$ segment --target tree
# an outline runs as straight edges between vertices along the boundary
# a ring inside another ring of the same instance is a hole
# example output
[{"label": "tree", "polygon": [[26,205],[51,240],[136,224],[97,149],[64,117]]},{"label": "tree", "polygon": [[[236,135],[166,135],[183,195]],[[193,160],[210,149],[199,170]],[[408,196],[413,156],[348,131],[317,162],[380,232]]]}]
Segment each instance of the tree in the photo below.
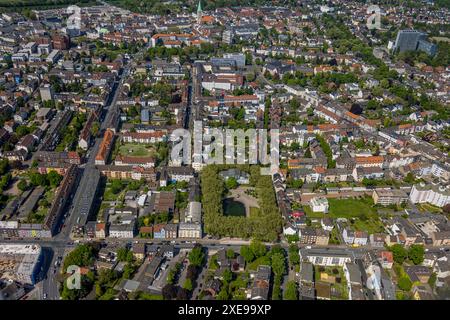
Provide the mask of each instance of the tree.
[{"label": "tree", "polygon": [[47,175],[40,174],[35,172],[33,172],[29,174],[31,184],[35,186],[47,186],[48,184]]},{"label": "tree", "polygon": [[413,183],[415,179],[413,173],[409,172],[408,173],[404,179],[404,182],[409,183]]},{"label": "tree", "polygon": [[188,300],[189,296],[189,291],[183,288],[178,288],[176,299],[179,300]]},{"label": "tree", "polygon": [[197,276],[198,271],[197,267],[191,264],[190,264],[187,269],[186,277],[191,279],[195,279]]},{"label": "tree", "polygon": [[196,245],[191,251],[188,256],[188,258],[190,262],[191,265],[198,267],[202,265],[204,261],[205,255],[203,252],[202,248],[200,245]]},{"label": "tree", "polygon": [[293,110],[297,110],[300,106],[300,105],[299,101],[295,98],[293,98],[290,102],[290,106]]},{"label": "tree", "polygon": [[187,278],[184,283],[183,286],[183,288],[187,290],[187,291],[191,291],[193,290],[193,286],[192,281],[191,279]]},{"label": "tree", "polygon": [[167,277],[167,283],[172,284],[174,283],[175,277],[175,270],[171,269],[168,274]]},{"label": "tree", "polygon": [[406,291],[410,291],[412,286],[412,282],[411,281],[407,275],[405,275],[401,277],[400,278],[398,281],[398,287],[402,290]]},{"label": "tree", "polygon": [[423,245],[416,245],[414,244],[410,246],[408,253],[408,258],[416,265],[418,265],[422,263],[424,259],[424,249]]},{"label": "tree", "polygon": [[103,290],[101,286],[99,285],[101,284],[96,283],[95,285],[95,289],[96,297],[99,297],[103,295]]},{"label": "tree", "polygon": [[122,189],[123,188],[122,183],[119,179],[113,179],[111,183],[111,192],[114,194],[118,194]]},{"label": "tree", "polygon": [[276,276],[280,276],[284,274],[285,272],[286,267],[285,264],[285,258],[282,254],[277,252],[278,253],[273,254],[271,258],[271,262],[272,268],[273,271]]},{"label": "tree", "polygon": [[248,263],[252,262],[255,258],[255,257],[252,250],[246,245],[242,245],[240,249],[240,254],[245,260]]},{"label": "tree", "polygon": [[437,274],[434,272],[433,272],[428,281],[428,284],[432,287],[430,288],[434,289],[437,278]]},{"label": "tree", "polygon": [[132,262],[133,260],[133,254],[129,249],[122,247],[123,248],[119,248],[117,252],[117,257],[118,261],[128,262]]},{"label": "tree", "polygon": [[275,276],[274,282],[273,285],[272,296],[272,300],[280,300],[281,298],[281,287],[280,289],[281,283],[281,277],[279,276]]},{"label": "tree", "polygon": [[100,124],[98,122],[94,122],[92,125],[91,130],[91,132],[94,137],[97,136],[98,133],[100,128]]},{"label": "tree", "polygon": [[263,243],[260,241],[255,239],[251,241],[250,245],[250,249],[255,257],[257,258],[261,257],[265,255],[267,251],[267,249]]},{"label": "tree", "polygon": [[223,288],[222,288],[220,292],[218,294],[217,293],[216,300],[229,300],[229,295],[225,287]]},{"label": "tree", "polygon": [[293,142],[292,144],[291,142],[290,149],[292,151],[300,151],[301,147],[299,143],[297,142]]},{"label": "tree", "polygon": [[230,283],[232,281],[233,277],[233,272],[232,274],[231,270],[228,269],[224,270],[224,271],[222,275],[223,277],[223,281],[226,283]]},{"label": "tree", "polygon": [[297,286],[295,282],[296,281],[289,281],[286,286],[286,290],[284,292],[284,300],[298,300],[298,294]]},{"label": "tree", "polygon": [[28,134],[29,132],[30,134],[30,129],[26,126],[25,125],[21,125],[16,128],[16,134],[18,138],[20,138]]},{"label": "tree", "polygon": [[133,264],[129,263],[127,263],[124,267],[123,271],[123,275],[122,275],[124,279],[131,279],[132,275],[134,274],[136,270]]},{"label": "tree", "polygon": [[295,244],[291,244],[289,247],[289,259],[291,264],[294,265],[298,265],[300,262],[300,258],[298,248],[299,247]]},{"label": "tree", "polygon": [[228,249],[226,252],[226,257],[229,259],[233,259],[235,255],[235,253],[233,249]]},{"label": "tree", "polygon": [[3,159],[1,160],[0,161],[0,175],[4,175],[9,169],[9,163],[8,159]]},{"label": "tree", "polygon": [[391,245],[390,250],[393,254],[394,261],[397,263],[402,264],[405,260],[408,255],[408,253],[406,249],[401,245],[400,244],[396,244],[392,246]]},{"label": "tree", "polygon": [[89,266],[93,265],[95,252],[93,246],[89,244],[81,244],[73,250],[65,257],[63,265],[63,271],[66,272],[68,266],[73,265],[79,266],[80,267]]},{"label": "tree", "polygon": [[171,300],[176,298],[177,294],[177,290],[175,286],[171,284],[166,284],[162,289],[162,293],[164,300]]},{"label": "tree", "polygon": [[237,180],[233,177],[229,177],[226,181],[226,188],[230,190],[232,189],[236,189],[239,186]]},{"label": "tree", "polygon": [[17,185],[18,189],[22,191],[26,191],[28,189],[28,185],[26,181],[27,180],[23,180],[23,179],[19,181]]},{"label": "tree", "polygon": [[55,171],[51,170],[47,175],[47,179],[50,184],[50,185],[52,188],[56,188],[60,183],[62,181],[63,177]]}]

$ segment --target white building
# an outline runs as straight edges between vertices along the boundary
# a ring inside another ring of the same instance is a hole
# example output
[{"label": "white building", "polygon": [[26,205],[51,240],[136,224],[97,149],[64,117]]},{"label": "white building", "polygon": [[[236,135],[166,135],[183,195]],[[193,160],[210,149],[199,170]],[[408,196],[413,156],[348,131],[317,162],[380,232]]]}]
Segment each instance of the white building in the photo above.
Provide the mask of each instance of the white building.
[{"label": "white building", "polygon": [[431,174],[436,177],[446,180],[448,180],[450,177],[450,170],[446,167],[443,165],[435,163],[434,162],[431,168]]},{"label": "white building", "polygon": [[312,249],[300,249],[299,253],[300,255],[301,261],[307,260],[308,261],[315,265],[328,266],[344,266],[345,263],[352,262],[354,259],[353,252],[346,249],[329,249],[331,248],[319,249],[314,248]]},{"label": "white building", "polygon": [[429,203],[438,207],[442,207],[450,203],[450,190],[446,187],[439,185],[435,184],[425,185],[424,183],[420,183],[413,186],[409,197],[412,203]]},{"label": "white building", "polygon": [[46,61],[50,63],[55,63],[62,57],[62,53],[58,50],[54,49],[56,50],[52,50],[50,54],[47,56]]},{"label": "white building", "polygon": [[328,213],[329,208],[329,204],[327,198],[323,197],[315,197],[310,200],[310,206],[313,212],[321,212]]},{"label": "white building", "polygon": [[201,223],[201,219],[202,215],[201,213],[202,207],[200,202],[193,201],[189,203],[187,211],[185,217],[185,222],[197,223]]},{"label": "white building", "polygon": [[42,251],[41,246],[34,244],[0,244],[0,273],[3,278],[17,281],[26,284],[35,284],[37,280],[37,277],[40,272]]},{"label": "white building", "polygon": [[202,228],[201,224],[197,223],[185,223],[181,222],[179,225],[178,237],[181,238],[201,238],[202,236]]},{"label": "white building", "polygon": [[109,236],[112,238],[133,238],[135,235],[135,220],[134,220],[130,223],[112,224],[109,229]]}]

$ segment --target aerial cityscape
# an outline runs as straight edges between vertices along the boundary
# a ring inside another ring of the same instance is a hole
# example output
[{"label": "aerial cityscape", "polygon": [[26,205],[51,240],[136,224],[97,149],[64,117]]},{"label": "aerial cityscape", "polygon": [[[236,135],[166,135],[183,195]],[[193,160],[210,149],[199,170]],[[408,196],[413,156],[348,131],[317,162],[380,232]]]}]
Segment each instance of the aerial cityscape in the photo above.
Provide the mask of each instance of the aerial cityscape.
[{"label": "aerial cityscape", "polygon": [[0,0],[0,300],[450,300],[450,2],[445,0],[219,0],[77,0]]}]

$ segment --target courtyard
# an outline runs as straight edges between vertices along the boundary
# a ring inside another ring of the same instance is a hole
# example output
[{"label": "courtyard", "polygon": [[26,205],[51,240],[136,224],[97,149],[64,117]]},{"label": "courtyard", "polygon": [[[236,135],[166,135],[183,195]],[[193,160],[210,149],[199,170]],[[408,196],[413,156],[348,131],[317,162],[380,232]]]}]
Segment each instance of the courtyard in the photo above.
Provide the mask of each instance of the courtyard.
[{"label": "courtyard", "polygon": [[126,143],[128,144],[124,144],[119,147],[119,153],[121,156],[140,157],[147,157],[153,155],[154,151],[153,147],[149,145],[134,144]]},{"label": "courtyard", "polygon": [[258,204],[258,200],[254,197],[246,193],[246,191],[254,188],[246,187],[242,187],[242,186],[235,189],[231,190],[231,195],[223,200],[224,214],[231,216],[244,216],[249,217],[251,213],[254,213],[259,206]]}]

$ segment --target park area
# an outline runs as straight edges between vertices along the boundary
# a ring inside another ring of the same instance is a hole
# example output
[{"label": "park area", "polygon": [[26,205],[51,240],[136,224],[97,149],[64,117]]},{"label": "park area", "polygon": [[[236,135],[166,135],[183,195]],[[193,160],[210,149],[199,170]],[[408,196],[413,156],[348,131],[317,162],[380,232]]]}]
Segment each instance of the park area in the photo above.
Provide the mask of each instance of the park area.
[{"label": "park area", "polygon": [[119,149],[119,153],[121,156],[140,157],[146,157],[150,156],[154,153],[154,149],[153,147],[148,145],[134,144],[126,143],[128,144],[121,145]]},{"label": "park area", "polygon": [[376,208],[374,207],[372,199],[368,196],[363,198],[342,199],[328,198],[329,206],[329,213],[326,214],[318,212],[313,212],[309,206],[304,206],[304,209],[306,216],[312,219],[318,218],[322,218],[326,216],[336,219],[339,218],[345,218],[350,222],[352,229],[363,231],[370,233],[382,232],[384,228],[378,216]]}]

